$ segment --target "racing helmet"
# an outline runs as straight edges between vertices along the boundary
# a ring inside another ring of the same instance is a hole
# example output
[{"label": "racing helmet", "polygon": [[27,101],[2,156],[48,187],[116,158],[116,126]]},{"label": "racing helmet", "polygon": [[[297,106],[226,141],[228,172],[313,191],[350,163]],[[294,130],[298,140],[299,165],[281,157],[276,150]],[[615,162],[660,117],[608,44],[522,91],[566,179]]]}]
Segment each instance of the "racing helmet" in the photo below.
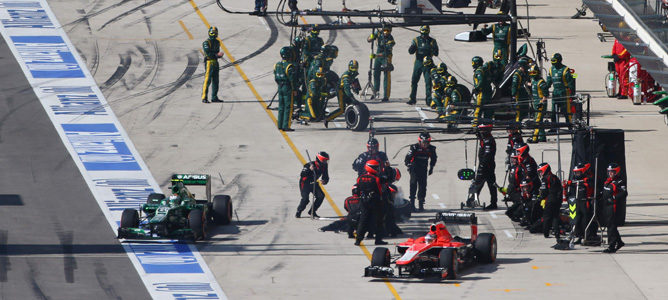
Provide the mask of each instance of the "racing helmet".
[{"label": "racing helmet", "polygon": [[292,56],[292,51],[291,47],[282,47],[280,50],[280,54],[281,58],[285,60],[289,60]]},{"label": "racing helmet", "polygon": [[537,172],[540,177],[543,178],[548,174],[551,173],[551,168],[549,164],[544,162],[539,165],[538,164]]},{"label": "racing helmet", "polygon": [[330,53],[331,58],[337,58],[338,56],[339,51],[338,47],[334,45],[330,45]]},{"label": "racing helmet", "polygon": [[320,163],[327,164],[329,159],[330,159],[329,154],[323,151],[319,152],[318,153],[316,156],[316,160]]},{"label": "racing helmet", "polygon": [[518,60],[518,64],[520,67],[527,68],[527,67],[529,63],[529,61],[525,58],[523,57]]},{"label": "racing helmet", "polygon": [[367,150],[369,151],[373,151],[377,152],[379,148],[379,144],[378,140],[374,138],[370,138],[367,143]]},{"label": "racing helmet", "polygon": [[348,65],[348,70],[352,72],[357,72],[359,68],[359,64],[357,60],[351,60]]},{"label": "racing helmet", "polygon": [[442,75],[444,75],[448,70],[448,68],[446,64],[442,62],[443,63],[440,63],[437,69],[437,72]]},{"label": "racing helmet", "polygon": [[434,65],[433,60],[430,56],[425,56],[423,60],[423,64],[425,67],[432,66]]},{"label": "racing helmet", "polygon": [[584,178],[586,173],[589,171],[591,164],[589,163],[578,163],[573,169],[573,177],[578,180],[582,179]]},{"label": "racing helmet", "polygon": [[422,143],[422,142],[427,143],[429,143],[431,141],[431,137],[429,133],[427,132],[423,132],[422,134],[421,132],[418,138],[418,141]]},{"label": "racing helmet", "polygon": [[525,179],[522,180],[520,184],[521,191],[526,194],[530,194],[532,192],[533,188],[533,182],[530,180],[525,178]]},{"label": "racing helmet", "polygon": [[499,49],[493,54],[493,59],[499,61],[497,60],[501,60],[503,58],[502,51],[503,50]]},{"label": "racing helmet", "polygon": [[319,78],[324,78],[324,71],[322,67],[320,67],[316,73],[316,77]]},{"label": "racing helmet", "polygon": [[517,154],[518,157],[524,157],[529,154],[529,151],[530,149],[528,144],[518,144],[515,148],[515,150]]},{"label": "racing helmet", "polygon": [[563,59],[561,54],[560,53],[556,53],[552,56],[551,61],[551,62],[553,65],[557,64],[561,64]]},{"label": "racing helmet", "polygon": [[539,66],[533,65],[529,68],[528,73],[528,75],[532,77],[539,77],[540,75],[540,71],[538,67]]},{"label": "racing helmet", "polygon": [[437,235],[434,233],[430,232],[425,235],[425,242],[426,244],[430,244],[437,240]]},{"label": "racing helmet", "polygon": [[452,76],[448,76],[447,80],[447,84],[445,84],[449,87],[452,87],[456,85],[457,84],[457,80],[454,76],[450,75]]},{"label": "racing helmet", "polygon": [[351,189],[352,195],[359,195],[358,187],[357,184],[354,184]]},{"label": "racing helmet", "polygon": [[383,27],[382,31],[384,32],[382,33],[386,33],[387,32],[388,34],[392,32],[392,27],[390,26],[385,26],[386,27]]},{"label": "racing helmet", "polygon": [[621,168],[618,164],[613,162],[614,163],[610,163],[607,168],[608,177],[613,179],[620,175],[621,169]]},{"label": "racing helmet", "polygon": [[318,37],[319,33],[319,30],[315,28],[312,28],[310,31],[311,38],[312,37]]},{"label": "racing helmet", "polygon": [[378,161],[376,160],[368,160],[365,166],[365,170],[369,173],[375,175],[377,175],[380,169],[380,165]]},{"label": "racing helmet", "polygon": [[401,176],[401,172],[400,172],[399,168],[393,168],[394,172],[394,180],[395,182],[400,180]]},{"label": "racing helmet", "polygon": [[478,67],[482,66],[484,61],[483,60],[480,56],[474,56],[472,59],[472,65],[474,69],[478,68]]},{"label": "racing helmet", "polygon": [[426,35],[430,33],[430,26],[428,25],[422,25],[420,28],[420,30],[421,34]]},{"label": "racing helmet", "polygon": [[483,123],[479,125],[478,124],[477,129],[481,132],[486,132],[488,133],[492,131],[493,127],[493,124]]},{"label": "racing helmet", "polygon": [[208,31],[208,34],[209,38],[216,39],[214,38],[218,37],[218,31],[217,27],[213,26],[211,26]]}]

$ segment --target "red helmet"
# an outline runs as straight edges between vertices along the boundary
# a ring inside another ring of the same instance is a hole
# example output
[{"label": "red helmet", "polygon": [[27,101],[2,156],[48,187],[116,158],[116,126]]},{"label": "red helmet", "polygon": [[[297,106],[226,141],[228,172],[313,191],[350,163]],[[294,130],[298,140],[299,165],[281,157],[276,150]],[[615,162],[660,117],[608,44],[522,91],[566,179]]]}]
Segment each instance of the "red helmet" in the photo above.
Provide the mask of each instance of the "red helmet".
[{"label": "red helmet", "polygon": [[395,174],[394,182],[395,181],[399,181],[401,177],[401,174],[399,168],[394,168]]},{"label": "red helmet", "polygon": [[316,155],[316,158],[318,162],[326,164],[327,163],[329,159],[329,155],[326,152],[322,151]]},{"label": "red helmet", "polygon": [[551,173],[551,168],[549,164],[547,163],[542,163],[538,166],[537,170],[539,175],[543,177],[547,174],[550,173]]},{"label": "red helmet", "polygon": [[530,149],[528,144],[520,144],[515,147],[515,150],[517,154],[517,156],[522,157],[523,157],[528,154]]},{"label": "red helmet", "polygon": [[573,170],[574,176],[577,179],[582,179],[587,172],[589,171],[591,164],[589,163],[578,163],[574,168]]},{"label": "red helmet", "polygon": [[481,124],[477,126],[478,129],[482,131],[491,131],[493,129],[493,125],[491,124]]},{"label": "red helmet", "polygon": [[431,141],[431,137],[429,133],[428,132],[424,132],[420,134],[418,140],[420,142],[429,142]]},{"label": "red helmet", "polygon": [[618,177],[621,171],[621,167],[616,163],[610,163],[607,168],[608,176],[611,178],[613,178]]},{"label": "red helmet", "polygon": [[380,169],[380,165],[378,161],[376,160],[368,160],[365,166],[365,170],[369,173],[374,175],[378,174],[378,173]]}]

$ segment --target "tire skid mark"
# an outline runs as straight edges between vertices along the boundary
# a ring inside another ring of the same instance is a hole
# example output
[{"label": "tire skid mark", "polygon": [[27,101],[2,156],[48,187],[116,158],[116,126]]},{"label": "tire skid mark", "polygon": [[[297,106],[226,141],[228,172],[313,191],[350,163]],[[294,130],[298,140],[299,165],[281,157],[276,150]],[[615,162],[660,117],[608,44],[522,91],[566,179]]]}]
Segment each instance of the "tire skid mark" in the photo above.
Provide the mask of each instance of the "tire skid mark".
[{"label": "tire skid mark", "polygon": [[147,87],[149,87],[154,84],[153,83],[159,72],[159,71],[161,64],[161,60],[162,58],[160,54],[160,51],[157,40],[153,42],[155,57],[155,71],[153,76],[149,82]]},{"label": "tire skid mark", "polygon": [[77,24],[78,23],[88,19],[88,18],[97,16],[98,15],[106,12],[112,9],[116,8],[129,2],[133,0],[123,0],[120,2],[112,5],[95,12],[91,13],[85,15],[80,18],[68,23],[62,25],[62,27],[64,27]]},{"label": "tire skid mark", "polygon": [[10,261],[8,257],[7,245],[8,239],[8,230],[0,230],[0,282],[8,282],[8,271],[11,270],[11,265]]},{"label": "tire skid mark", "polygon": [[[154,17],[159,16],[166,12],[170,10],[178,7],[184,4],[190,3],[189,2],[189,0],[183,0],[177,4],[173,4],[163,9],[159,10],[154,13],[144,16],[150,19]],[[134,20],[136,21],[127,22],[127,24],[123,25],[124,29],[131,26],[142,22],[144,20]]]},{"label": "tire skid mark", "polygon": [[138,6],[123,13],[111,19],[103,24],[98,30],[99,32],[107,26],[120,20],[123,18],[128,16],[144,8],[154,4],[160,2],[160,0],[151,0],[151,1]]},{"label": "tire skid mark", "polygon": [[142,82],[148,78],[155,68],[157,64],[153,60],[149,52],[143,47],[139,45],[135,46],[142,56],[145,65],[143,73],[128,86],[129,89],[133,89],[137,86]]},{"label": "tire skid mark", "polygon": [[31,288],[34,294],[35,298],[47,300],[50,299],[42,290],[37,282],[37,278],[39,275],[39,273],[35,267],[34,263],[28,259],[26,259],[27,264],[29,269],[28,272],[26,281],[30,283]]},{"label": "tire skid mark", "polygon": [[[220,109],[216,116],[210,121],[206,125],[211,125],[217,119],[222,116],[223,117],[210,128],[211,129],[215,129],[219,127],[231,114],[231,113],[234,108],[234,103],[229,103],[229,109],[225,110],[224,108],[227,106],[221,105],[220,104]],[[224,115],[222,114],[225,113]]]},{"label": "tire skid mark", "polygon": [[142,14],[144,15],[143,18],[144,21],[147,27],[147,29],[150,37],[151,34],[152,36],[151,19],[146,15],[146,11],[143,9],[141,9]]},{"label": "tire skid mark", "polygon": [[128,70],[131,64],[132,60],[131,56],[132,52],[130,50],[124,54],[119,54],[119,58],[120,62],[117,68],[110,78],[105,81],[99,88],[103,91],[108,89],[120,80],[125,74]]},{"label": "tire skid mark", "polygon": [[[82,22],[85,26],[94,43],[94,47],[93,56],[90,62],[85,58],[82,51],[78,51],[86,63],[90,63],[89,69],[93,77],[96,73],[98,68],[99,62],[99,45],[97,39],[92,38],[93,34],[88,17],[86,17],[85,10],[81,9],[77,9],[77,12],[84,16]],[[69,33],[74,30],[77,26],[74,26],[67,31]]]},{"label": "tire skid mark", "polygon": [[[196,51],[191,51],[187,56],[188,63],[185,69],[176,81],[176,84],[160,95],[155,100],[159,100],[167,96],[171,96],[172,93],[179,88],[184,84],[191,79],[197,68],[199,63],[199,53]],[[166,100],[162,102],[155,113],[152,118],[153,121],[161,114],[169,99],[168,97]]]},{"label": "tire skid mark", "polygon": [[60,222],[59,222],[54,218],[53,222],[54,222],[53,226],[62,248],[63,258],[63,262],[64,276],[67,283],[74,283],[74,270],[77,269],[77,263],[75,258],[73,254],[73,237],[74,233],[70,230],[65,230]]},{"label": "tire skid mark", "polygon": [[[175,22],[178,20],[196,13],[195,10],[190,9],[188,12],[180,14],[177,17],[170,20],[170,24],[171,22]],[[214,0],[203,4],[199,5],[198,6],[200,10],[201,10],[216,3],[216,1]],[[190,0],[186,1],[184,2],[190,2],[188,1]]]},{"label": "tire skid mark", "polygon": [[95,270],[95,274],[97,281],[99,285],[107,296],[111,299],[118,299],[118,300],[122,299],[116,292],[113,285],[109,284],[108,274],[107,270],[101,261],[94,262]]}]

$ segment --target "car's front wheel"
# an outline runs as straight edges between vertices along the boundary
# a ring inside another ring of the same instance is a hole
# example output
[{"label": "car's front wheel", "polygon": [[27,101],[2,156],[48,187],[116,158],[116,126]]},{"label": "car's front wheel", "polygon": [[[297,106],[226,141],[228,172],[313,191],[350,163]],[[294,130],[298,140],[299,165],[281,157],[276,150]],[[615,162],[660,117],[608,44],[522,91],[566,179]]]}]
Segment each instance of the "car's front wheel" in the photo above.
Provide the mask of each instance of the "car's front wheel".
[{"label": "car's front wheel", "polygon": [[447,275],[446,279],[456,279],[459,267],[458,262],[456,249],[452,248],[445,248],[440,251],[439,256],[439,267],[443,268],[447,271]]},{"label": "car's front wheel", "polygon": [[372,254],[371,266],[378,266],[389,267],[390,265],[391,258],[390,257],[390,250],[384,247],[379,247],[375,249],[374,250]]}]

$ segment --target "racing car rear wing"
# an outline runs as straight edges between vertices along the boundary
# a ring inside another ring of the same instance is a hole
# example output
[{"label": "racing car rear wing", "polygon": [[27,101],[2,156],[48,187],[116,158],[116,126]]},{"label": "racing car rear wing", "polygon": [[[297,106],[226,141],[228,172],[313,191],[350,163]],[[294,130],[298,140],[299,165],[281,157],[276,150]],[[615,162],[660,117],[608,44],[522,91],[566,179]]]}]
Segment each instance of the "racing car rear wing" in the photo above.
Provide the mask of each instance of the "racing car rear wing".
[{"label": "racing car rear wing", "polygon": [[444,211],[446,212],[437,212],[436,217],[436,222],[442,221],[447,224],[471,224],[471,242],[475,242],[477,238],[477,232],[478,234],[477,225],[477,218],[475,214],[476,213],[456,212]]},{"label": "racing car rear wing", "polygon": [[436,221],[442,221],[447,224],[466,224],[477,225],[477,218],[474,213],[458,212],[451,212],[448,211],[444,212],[438,212],[436,215]]},{"label": "racing car rear wing", "polygon": [[209,203],[211,200],[211,184],[210,175],[206,174],[173,174],[171,178],[171,183],[173,184],[177,182],[181,182],[185,185],[206,186],[206,199]]}]

